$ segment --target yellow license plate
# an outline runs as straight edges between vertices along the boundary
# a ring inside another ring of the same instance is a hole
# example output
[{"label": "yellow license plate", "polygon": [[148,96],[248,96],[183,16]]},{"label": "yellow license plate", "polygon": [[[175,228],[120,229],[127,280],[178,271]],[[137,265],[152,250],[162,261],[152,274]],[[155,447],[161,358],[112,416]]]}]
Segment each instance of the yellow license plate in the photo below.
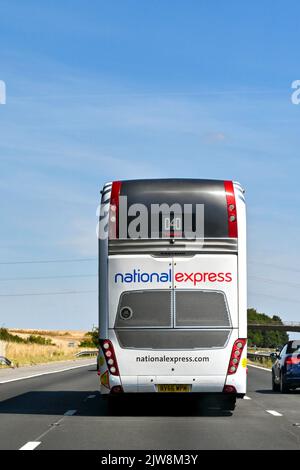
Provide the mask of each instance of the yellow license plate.
[{"label": "yellow license plate", "polygon": [[174,384],[159,384],[158,386],[157,384],[158,392],[163,392],[167,393],[172,392],[170,393],[179,392],[179,393],[186,392],[190,392],[190,385]]}]

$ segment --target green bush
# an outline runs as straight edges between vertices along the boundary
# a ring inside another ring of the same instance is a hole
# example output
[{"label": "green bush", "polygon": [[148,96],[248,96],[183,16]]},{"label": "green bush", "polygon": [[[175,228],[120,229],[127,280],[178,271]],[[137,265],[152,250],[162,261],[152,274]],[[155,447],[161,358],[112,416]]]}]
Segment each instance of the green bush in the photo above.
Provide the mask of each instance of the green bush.
[{"label": "green bush", "polygon": [[83,340],[79,345],[79,347],[93,348],[98,348],[99,346],[99,332],[98,328],[95,328],[91,331],[90,331],[85,334],[86,339]]},{"label": "green bush", "polygon": [[0,340],[8,342],[22,343],[26,343],[26,340],[17,335],[14,335],[8,332],[9,331],[5,328],[0,328]]},{"label": "green bush", "polygon": [[39,335],[31,335],[26,339],[14,334],[9,333],[9,331],[5,328],[0,328],[0,340],[8,342],[20,343],[25,344],[30,344],[49,345],[53,345],[52,340],[50,339],[45,338]]},{"label": "green bush", "polygon": [[55,345],[51,342],[53,341],[49,338],[46,338],[39,335],[31,335],[27,338],[26,342],[31,344],[48,345]]}]

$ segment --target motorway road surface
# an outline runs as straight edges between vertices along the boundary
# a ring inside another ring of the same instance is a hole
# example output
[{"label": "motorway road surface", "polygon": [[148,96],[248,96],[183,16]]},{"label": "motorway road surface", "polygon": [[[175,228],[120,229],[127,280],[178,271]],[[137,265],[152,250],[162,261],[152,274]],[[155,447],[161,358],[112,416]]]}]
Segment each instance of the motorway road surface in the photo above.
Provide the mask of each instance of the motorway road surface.
[{"label": "motorway road surface", "polygon": [[300,449],[300,390],[286,395],[271,392],[271,372],[249,366],[247,399],[238,400],[236,410],[232,413],[209,409],[205,405],[191,399],[190,395],[171,398],[164,396],[156,396],[150,399],[139,395],[138,400],[128,400],[114,413],[110,415],[106,402],[102,401],[98,391],[98,379],[94,363],[83,367],[21,380],[0,384],[0,449],[19,449],[23,447],[36,450],[51,449],[147,449],[176,450],[194,449]]}]

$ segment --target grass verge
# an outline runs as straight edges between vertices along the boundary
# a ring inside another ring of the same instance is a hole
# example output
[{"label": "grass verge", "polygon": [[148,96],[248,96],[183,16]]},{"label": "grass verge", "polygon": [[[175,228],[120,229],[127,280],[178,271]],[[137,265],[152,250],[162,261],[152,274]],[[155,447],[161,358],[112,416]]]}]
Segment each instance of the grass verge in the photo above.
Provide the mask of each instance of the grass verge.
[{"label": "grass verge", "polygon": [[6,350],[6,356],[13,362],[15,367],[18,367],[26,365],[34,365],[44,363],[54,362],[73,359],[76,352],[80,350],[79,348],[70,348],[59,345],[60,346],[49,346],[34,344],[7,343]]},{"label": "grass verge", "polygon": [[248,363],[251,364],[263,367],[269,369],[271,369],[273,364],[272,360],[269,358],[262,358],[259,360],[253,360],[248,358]]}]

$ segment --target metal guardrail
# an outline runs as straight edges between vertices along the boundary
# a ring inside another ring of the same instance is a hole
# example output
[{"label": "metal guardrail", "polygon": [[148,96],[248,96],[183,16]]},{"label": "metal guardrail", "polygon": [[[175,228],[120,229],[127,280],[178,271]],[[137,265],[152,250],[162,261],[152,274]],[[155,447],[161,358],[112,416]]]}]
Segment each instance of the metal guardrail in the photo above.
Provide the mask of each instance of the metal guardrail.
[{"label": "metal guardrail", "polygon": [[265,352],[261,352],[257,351],[259,352],[248,352],[247,355],[249,358],[252,357],[270,357],[270,353]]},{"label": "metal guardrail", "polygon": [[248,323],[248,326],[252,327],[253,326],[266,326],[264,325],[271,326],[300,326],[300,322],[293,321],[289,322],[282,322],[272,321],[272,323]]},{"label": "metal guardrail", "polygon": [[285,322],[279,323],[281,322],[263,323],[248,323],[248,327],[249,329],[258,330],[272,330],[287,331],[300,332],[300,322],[296,322],[292,321],[294,322]]},{"label": "metal guardrail", "polygon": [[249,352],[247,353],[247,357],[252,360],[255,361],[262,363],[266,359],[271,359],[270,354],[270,353],[259,352],[259,351],[257,352]]},{"label": "metal guardrail", "polygon": [[93,356],[98,354],[98,350],[84,350],[86,351],[81,351],[75,354],[76,357],[87,356]]}]

